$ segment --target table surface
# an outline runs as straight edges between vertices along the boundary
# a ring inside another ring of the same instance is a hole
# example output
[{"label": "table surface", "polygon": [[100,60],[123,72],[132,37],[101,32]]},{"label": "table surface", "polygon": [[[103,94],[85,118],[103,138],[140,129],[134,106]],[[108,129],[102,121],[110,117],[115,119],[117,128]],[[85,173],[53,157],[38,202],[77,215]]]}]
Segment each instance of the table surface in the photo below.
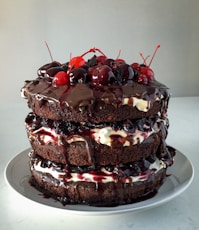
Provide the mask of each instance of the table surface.
[{"label": "table surface", "polygon": [[197,192],[199,189],[199,156],[198,149],[199,135],[198,137],[199,123],[197,120],[199,116],[199,97],[179,97],[171,98],[168,113],[170,124],[169,134],[166,142],[171,145],[186,155],[193,165],[195,170],[195,175],[193,181],[187,190],[174,199],[163,205],[140,212],[133,212],[104,216],[72,215],[67,213],[62,210],[52,208],[32,202],[19,195],[6,184],[4,177],[4,172],[6,165],[12,157],[29,147],[28,141],[24,127],[24,119],[29,110],[27,109],[26,102],[22,100],[20,104],[1,105],[0,118],[1,127],[0,131],[1,143],[0,148],[1,152],[0,171],[0,201],[1,205],[0,212],[0,229],[4,230],[9,229],[49,229],[79,229],[83,227],[83,229],[101,229],[111,230],[122,229],[151,229],[155,230],[160,228],[172,230],[181,229],[199,229],[199,200],[197,197]]}]

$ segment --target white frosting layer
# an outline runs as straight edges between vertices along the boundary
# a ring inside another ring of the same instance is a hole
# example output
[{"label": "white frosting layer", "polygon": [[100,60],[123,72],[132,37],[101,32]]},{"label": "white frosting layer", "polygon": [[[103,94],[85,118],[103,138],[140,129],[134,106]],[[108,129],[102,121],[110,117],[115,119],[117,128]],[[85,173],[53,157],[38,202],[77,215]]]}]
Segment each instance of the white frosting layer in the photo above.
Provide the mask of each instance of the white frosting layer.
[{"label": "white frosting layer", "polygon": [[[78,181],[95,182],[93,183],[102,182],[102,183],[115,182],[115,184],[118,180],[117,173],[116,169],[112,171],[114,172],[110,172],[105,169],[106,168],[101,168],[100,172],[96,173],[93,171],[85,173],[70,173],[68,177],[66,172],[62,172],[55,170],[55,168],[51,166],[52,167],[42,167],[41,165],[41,161],[39,161],[32,165],[32,170],[36,170],[36,171],[49,174],[53,177],[61,182],[80,182]],[[125,183],[132,183],[140,181],[144,181],[147,180],[152,173],[156,173],[163,168],[166,168],[166,164],[162,161],[157,159],[154,163],[152,163],[147,171],[139,174],[138,176],[130,176],[126,177],[122,180],[124,184]]]}]

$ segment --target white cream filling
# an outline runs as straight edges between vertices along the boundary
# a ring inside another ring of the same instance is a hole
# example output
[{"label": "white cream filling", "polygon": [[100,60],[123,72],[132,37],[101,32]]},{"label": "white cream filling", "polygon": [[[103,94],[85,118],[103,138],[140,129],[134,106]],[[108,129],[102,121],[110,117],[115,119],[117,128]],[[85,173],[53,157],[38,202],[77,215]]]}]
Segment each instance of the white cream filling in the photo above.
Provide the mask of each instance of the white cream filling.
[{"label": "white cream filling", "polygon": [[[66,182],[80,182],[78,181],[92,182],[96,183],[100,181],[101,182],[103,183],[114,182],[116,183],[118,181],[117,176],[113,176],[113,172],[108,171],[104,168],[101,169],[102,174],[98,174],[90,173],[81,173],[83,174],[77,173],[70,173],[68,179],[65,172],[59,172],[55,170],[52,166],[50,167],[45,167],[45,168],[41,166],[41,161],[38,161],[33,165],[31,169],[40,172],[49,174],[53,177],[61,182],[65,181]],[[163,168],[166,168],[166,164],[162,161],[158,159],[156,159],[156,161],[150,165],[150,166],[147,172],[141,173],[137,176],[129,176],[124,178],[123,182],[126,183],[132,183],[140,181],[144,181],[148,179],[149,175],[153,173],[156,173]]]},{"label": "white cream filling", "polygon": [[[125,105],[130,105],[137,108],[139,111],[146,112],[150,109],[151,103],[151,101],[146,100],[135,97],[126,97],[128,98],[123,98],[122,104]],[[160,99],[158,96],[155,101],[160,101]]]},{"label": "white cream filling", "polygon": [[147,132],[143,132],[137,129],[131,134],[132,133],[128,133],[123,130],[114,130],[110,127],[104,127],[106,128],[97,129],[97,128],[92,130],[93,132],[92,136],[97,143],[105,144],[106,145],[111,146],[112,140],[112,138],[111,137],[115,135],[116,136],[120,136],[120,142],[123,143],[123,146],[129,146],[133,144],[134,145],[141,143],[146,139],[152,134],[156,131],[153,129]]},{"label": "white cream filling", "polygon": [[[90,132],[90,137],[92,138],[98,143],[106,145],[111,146],[114,136],[118,136],[117,137],[123,146],[127,146],[139,144],[143,142],[146,139],[152,134],[159,131],[156,124],[153,128],[148,130],[149,131],[144,132],[137,129],[132,133],[127,132],[123,130],[115,130],[110,127],[99,128],[91,129]],[[29,139],[35,139],[37,135],[41,135],[39,137],[41,141],[45,144],[52,143],[57,143],[58,145],[62,145],[61,136],[62,135],[57,134],[54,129],[43,127],[42,127],[32,132],[29,132]],[[74,134],[76,135],[71,135],[66,137],[65,141],[69,144],[80,141],[85,142],[85,140],[83,136]]]}]

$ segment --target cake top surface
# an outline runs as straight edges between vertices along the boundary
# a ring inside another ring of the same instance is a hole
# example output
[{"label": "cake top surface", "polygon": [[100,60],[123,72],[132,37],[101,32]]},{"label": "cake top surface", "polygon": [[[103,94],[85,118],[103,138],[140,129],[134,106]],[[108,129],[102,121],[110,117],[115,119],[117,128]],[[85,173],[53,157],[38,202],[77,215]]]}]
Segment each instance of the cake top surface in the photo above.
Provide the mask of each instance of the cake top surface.
[{"label": "cake top surface", "polygon": [[[53,60],[49,63],[44,65],[37,70],[38,76],[35,80],[30,81],[26,81],[26,88],[29,93],[37,94],[42,94],[47,97],[59,100],[62,96],[64,92],[65,95],[69,89],[77,98],[79,93],[81,97],[88,97],[89,92],[88,88],[104,93],[108,90],[114,91],[117,89],[121,89],[124,97],[135,96],[142,98],[150,97],[152,94],[157,93],[155,88],[161,88],[166,89],[166,86],[155,80],[154,73],[150,66],[155,55],[155,54],[160,46],[157,46],[155,51],[148,65],[145,60],[149,57],[144,58],[141,52],[140,55],[143,60],[143,64],[133,63],[129,65],[124,59],[120,59],[119,56],[115,59],[109,58],[98,48],[93,48],[79,56],[72,57],[69,61],[63,64]],[[85,60],[85,56],[89,53],[96,53],[97,52],[101,54],[97,56],[94,54],[92,58]]]}]

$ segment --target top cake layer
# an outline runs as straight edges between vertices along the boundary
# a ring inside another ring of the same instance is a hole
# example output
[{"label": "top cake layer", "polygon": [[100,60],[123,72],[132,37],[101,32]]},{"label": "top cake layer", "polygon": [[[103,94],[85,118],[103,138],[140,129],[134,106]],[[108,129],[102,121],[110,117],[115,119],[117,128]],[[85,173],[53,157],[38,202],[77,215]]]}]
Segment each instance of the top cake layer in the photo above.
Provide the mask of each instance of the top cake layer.
[{"label": "top cake layer", "polygon": [[[77,122],[91,122],[95,123],[106,122],[111,122],[129,119],[137,119],[150,116],[159,112],[162,117],[166,117],[168,103],[170,95],[169,90],[165,85],[155,80],[153,71],[150,67],[146,65],[146,59],[143,64],[134,63],[129,66],[123,59],[113,59],[107,58],[104,54],[99,56],[95,55],[86,62],[83,57],[86,53],[82,55],[72,58],[69,62],[62,64],[54,61],[39,68],[38,72],[38,76],[35,80],[27,81],[22,89],[22,96],[28,100],[28,104],[34,113],[45,118],[56,120],[65,120]],[[91,49],[91,51],[99,51],[99,49]]]}]

